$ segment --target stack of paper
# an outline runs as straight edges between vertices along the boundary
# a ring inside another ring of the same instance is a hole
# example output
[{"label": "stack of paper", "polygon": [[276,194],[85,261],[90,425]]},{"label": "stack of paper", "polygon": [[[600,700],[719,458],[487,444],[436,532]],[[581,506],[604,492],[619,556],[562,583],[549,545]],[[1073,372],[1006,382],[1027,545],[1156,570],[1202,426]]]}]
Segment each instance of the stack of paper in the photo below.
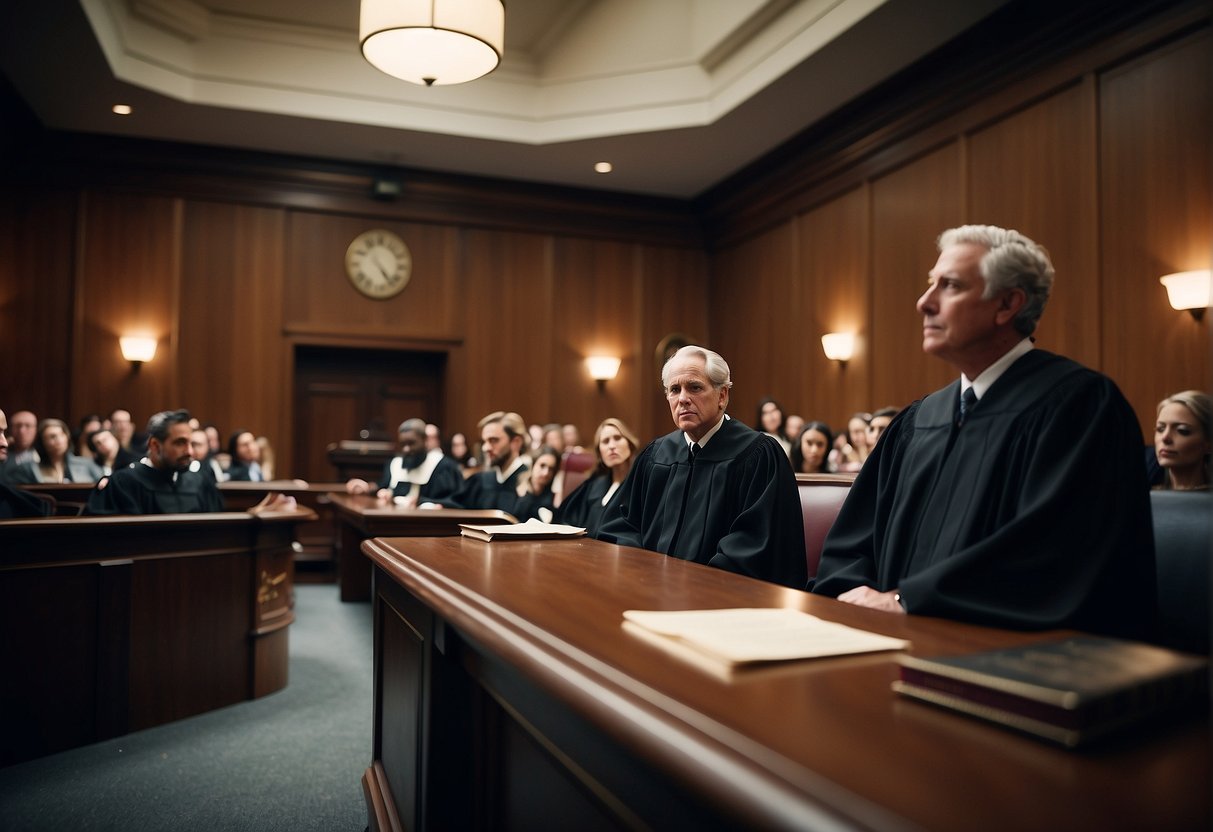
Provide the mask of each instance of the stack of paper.
[{"label": "stack of paper", "polygon": [[495,525],[460,524],[461,535],[484,541],[511,540],[529,540],[563,538],[570,538],[584,536],[586,532],[585,528],[566,525],[544,523],[536,518],[523,523]]}]

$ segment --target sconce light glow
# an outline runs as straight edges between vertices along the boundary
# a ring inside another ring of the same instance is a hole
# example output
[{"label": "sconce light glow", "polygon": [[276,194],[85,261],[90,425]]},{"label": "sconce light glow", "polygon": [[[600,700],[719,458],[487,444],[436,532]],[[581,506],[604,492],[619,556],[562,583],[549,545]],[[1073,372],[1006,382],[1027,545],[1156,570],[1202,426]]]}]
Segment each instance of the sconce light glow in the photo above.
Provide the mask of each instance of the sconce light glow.
[{"label": "sconce light glow", "polygon": [[156,338],[132,336],[121,336],[119,340],[122,353],[124,359],[134,364],[139,364],[150,361],[154,358],[157,346]]},{"label": "sconce light glow", "polygon": [[1198,321],[1213,299],[1213,290],[1210,270],[1195,270],[1170,274],[1160,278],[1160,282],[1166,287],[1170,304],[1174,310],[1188,310]]},{"label": "sconce light glow", "polygon": [[601,383],[615,378],[621,363],[621,358],[609,356],[589,356],[585,361],[591,377]]},{"label": "sconce light glow", "polygon": [[824,352],[828,359],[845,363],[853,357],[855,337],[853,333],[845,332],[825,333],[821,339]]},{"label": "sconce light glow", "polygon": [[606,174],[612,172],[613,166],[611,162],[607,161],[600,161],[594,164],[594,171],[600,174]]},{"label": "sconce light glow", "polygon": [[115,104],[112,108],[112,112],[119,115],[127,115],[131,114],[133,110],[131,106],[126,104]]}]

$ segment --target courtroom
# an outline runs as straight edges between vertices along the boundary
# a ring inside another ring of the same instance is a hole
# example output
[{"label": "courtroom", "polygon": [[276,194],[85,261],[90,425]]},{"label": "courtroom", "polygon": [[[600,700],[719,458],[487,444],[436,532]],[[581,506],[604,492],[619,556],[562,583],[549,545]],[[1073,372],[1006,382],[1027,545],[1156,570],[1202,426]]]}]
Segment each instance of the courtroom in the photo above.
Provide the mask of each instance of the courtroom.
[{"label": "courtroom", "polygon": [[430,0],[52,0],[7,4],[0,16],[0,630],[0,829],[196,830],[729,829],[834,830],[1196,830],[1213,828],[1209,653],[1213,635],[1213,156],[1213,7],[1204,0]]}]

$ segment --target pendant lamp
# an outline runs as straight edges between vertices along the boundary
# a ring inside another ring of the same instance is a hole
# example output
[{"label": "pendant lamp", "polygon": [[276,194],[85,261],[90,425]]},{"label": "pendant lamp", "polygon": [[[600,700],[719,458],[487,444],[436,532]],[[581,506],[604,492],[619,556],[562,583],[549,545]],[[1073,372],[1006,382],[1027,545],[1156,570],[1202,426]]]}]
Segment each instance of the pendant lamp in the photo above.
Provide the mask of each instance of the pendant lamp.
[{"label": "pendant lamp", "polygon": [[431,86],[464,83],[483,76],[497,67],[503,51],[505,10],[502,0],[361,0],[360,27],[360,42],[362,53],[369,63],[388,75],[420,85]]}]

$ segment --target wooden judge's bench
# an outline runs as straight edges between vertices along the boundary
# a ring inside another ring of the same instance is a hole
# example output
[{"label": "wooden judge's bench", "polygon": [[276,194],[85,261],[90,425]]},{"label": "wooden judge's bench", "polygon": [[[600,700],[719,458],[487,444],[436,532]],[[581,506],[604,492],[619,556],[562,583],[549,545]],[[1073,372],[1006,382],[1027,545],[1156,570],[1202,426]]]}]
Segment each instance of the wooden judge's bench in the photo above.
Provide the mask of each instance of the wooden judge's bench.
[{"label": "wooden judge's bench", "polygon": [[893,694],[896,660],[890,653],[819,659],[723,678],[684,663],[621,628],[624,609],[786,607],[910,641],[914,656],[968,653],[1058,637],[1062,632],[1022,633],[868,610],[653,553],[587,540],[482,542],[466,538],[371,539],[362,546],[375,565],[374,761],[363,777],[370,829],[651,829],[1008,830],[1194,830],[1211,828],[1208,714],[1072,751]]}]

